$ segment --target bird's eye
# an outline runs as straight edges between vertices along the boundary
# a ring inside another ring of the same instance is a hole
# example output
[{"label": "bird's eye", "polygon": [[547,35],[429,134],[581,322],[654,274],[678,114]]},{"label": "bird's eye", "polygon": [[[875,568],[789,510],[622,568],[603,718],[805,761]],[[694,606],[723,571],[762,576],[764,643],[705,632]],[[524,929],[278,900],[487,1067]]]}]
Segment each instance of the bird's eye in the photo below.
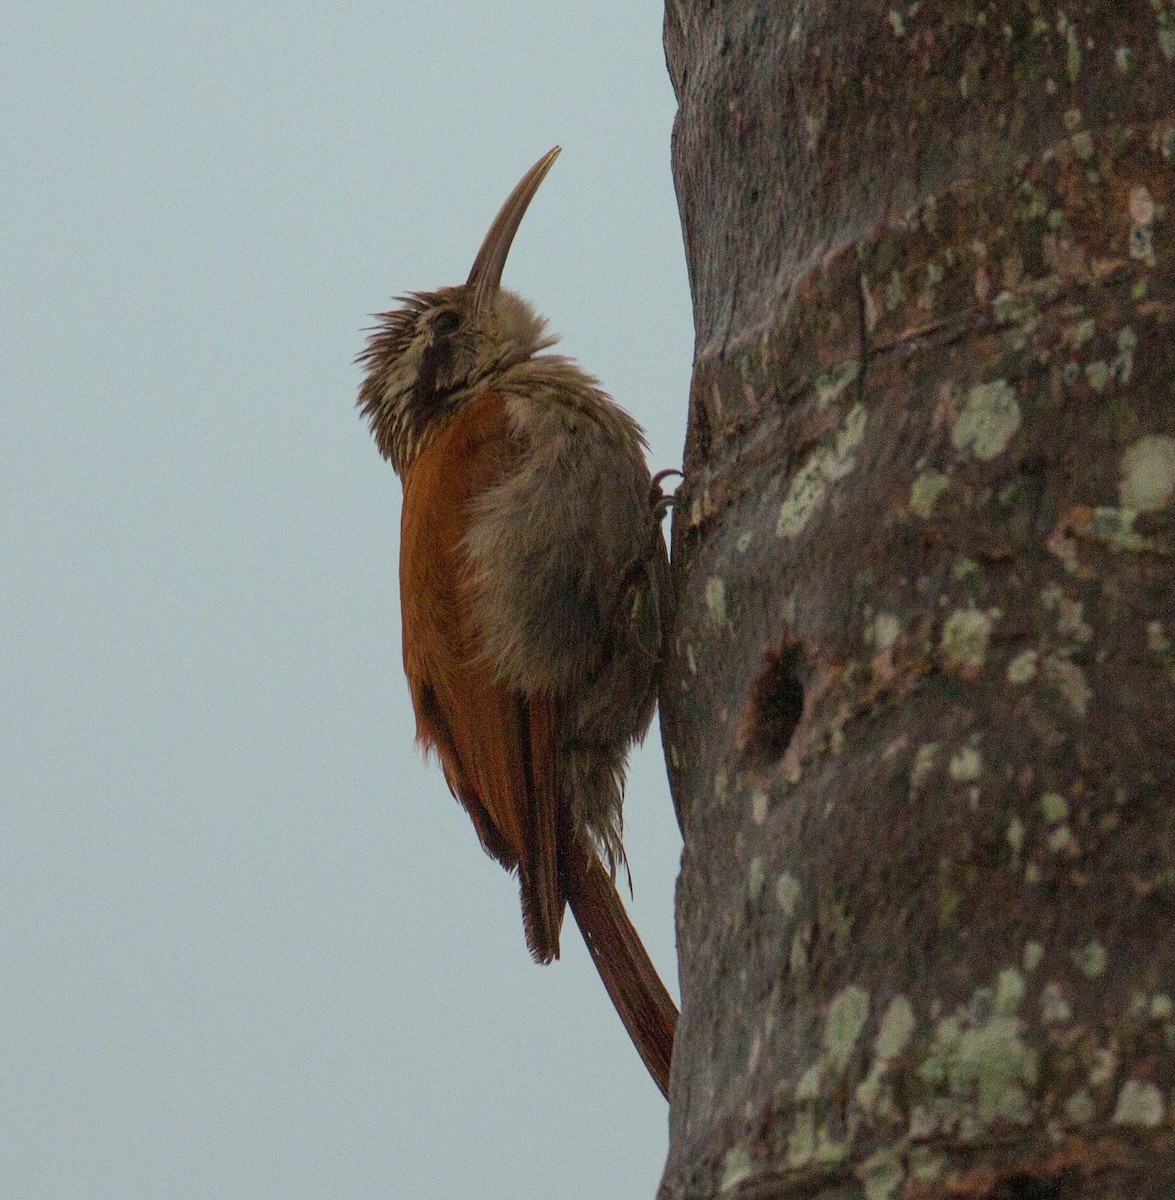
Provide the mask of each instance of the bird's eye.
[{"label": "bird's eye", "polygon": [[442,310],[433,321],[433,330],[436,338],[447,338],[455,332],[459,323],[459,316],[451,310]]}]

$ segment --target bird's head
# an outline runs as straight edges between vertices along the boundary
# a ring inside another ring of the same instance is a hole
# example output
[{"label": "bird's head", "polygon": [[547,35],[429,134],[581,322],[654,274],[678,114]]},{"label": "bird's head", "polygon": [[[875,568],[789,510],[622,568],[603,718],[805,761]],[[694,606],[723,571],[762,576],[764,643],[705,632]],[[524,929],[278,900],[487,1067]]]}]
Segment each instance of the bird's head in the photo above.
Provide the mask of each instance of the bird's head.
[{"label": "bird's head", "polygon": [[449,418],[480,390],[492,390],[499,375],[555,342],[555,338],[545,333],[545,321],[522,297],[501,287],[501,278],[511,244],[532,198],[560,151],[557,146],[541,158],[520,180],[494,219],[464,285],[398,297],[403,307],[380,314],[358,361],[368,371],[359,391],[358,406],[367,418],[381,452],[401,475]]}]

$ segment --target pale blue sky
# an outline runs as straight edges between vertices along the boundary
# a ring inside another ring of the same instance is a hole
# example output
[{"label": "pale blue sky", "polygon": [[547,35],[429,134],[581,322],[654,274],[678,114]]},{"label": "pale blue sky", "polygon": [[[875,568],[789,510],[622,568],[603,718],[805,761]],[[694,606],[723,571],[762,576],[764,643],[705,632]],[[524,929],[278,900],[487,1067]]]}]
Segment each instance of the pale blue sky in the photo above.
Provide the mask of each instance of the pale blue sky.
[{"label": "pale blue sky", "polygon": [[[505,280],[535,301],[572,352],[648,427],[655,468],[680,462],[692,345],[687,284],[668,160],[673,101],[660,46],[661,7],[653,3],[381,3],[20,5],[7,12],[0,47],[0,376],[4,415],[0,467],[0,1195],[30,1200],[241,1197],[586,1198],[652,1196],[665,1156],[667,1110],[624,1035],[569,919],[562,962],[541,970],[525,954],[515,885],[481,852],[469,821],[411,747],[412,722],[399,659],[396,568],[399,486],[353,409],[362,326],[396,291],[462,281],[489,220],[522,171],[555,142],[565,147],[518,235]],[[626,813],[636,922],[675,991],[672,894],[680,847],[655,736],[634,761]]]}]

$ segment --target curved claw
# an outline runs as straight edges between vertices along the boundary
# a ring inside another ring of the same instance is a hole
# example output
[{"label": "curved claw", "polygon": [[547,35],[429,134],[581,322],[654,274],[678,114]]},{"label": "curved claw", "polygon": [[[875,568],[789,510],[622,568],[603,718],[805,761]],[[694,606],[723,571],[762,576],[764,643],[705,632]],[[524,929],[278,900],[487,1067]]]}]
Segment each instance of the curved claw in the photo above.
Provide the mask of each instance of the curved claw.
[{"label": "curved claw", "polygon": [[665,478],[675,475],[684,480],[683,472],[674,468],[668,468],[657,472],[652,478],[650,487],[649,502],[658,522],[663,519],[669,509],[675,501],[675,493],[666,493],[661,485]]}]

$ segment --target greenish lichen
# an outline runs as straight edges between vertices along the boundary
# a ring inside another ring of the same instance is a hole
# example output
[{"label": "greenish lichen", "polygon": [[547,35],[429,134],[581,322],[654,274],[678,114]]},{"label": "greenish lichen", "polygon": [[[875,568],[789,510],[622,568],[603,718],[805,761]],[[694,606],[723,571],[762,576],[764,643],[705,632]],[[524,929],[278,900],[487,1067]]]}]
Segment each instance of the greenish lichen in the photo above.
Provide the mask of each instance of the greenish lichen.
[{"label": "greenish lichen", "polygon": [[1071,333],[1071,341],[1075,348],[1079,348],[1094,337],[1097,327],[1096,321],[1092,318],[1085,318],[1077,323]]},{"label": "greenish lichen", "polygon": [[1122,508],[1140,512],[1154,511],[1168,505],[1175,496],[1175,438],[1165,434],[1145,436],[1131,444],[1123,454],[1119,487],[1119,497]]},{"label": "greenish lichen", "polygon": [[717,577],[712,577],[707,580],[705,587],[705,600],[710,618],[715,624],[724,625],[727,618],[725,585],[722,579]]},{"label": "greenish lichen", "polygon": [[789,1134],[787,1155],[789,1166],[801,1166],[811,1161],[815,1153],[816,1140],[815,1117],[810,1109],[804,1109],[798,1113],[794,1124]]},{"label": "greenish lichen", "polygon": [[1084,620],[1082,603],[1062,595],[1056,604],[1057,620],[1056,631],[1060,638],[1082,644],[1089,642],[1093,635],[1092,629]]},{"label": "greenish lichen", "polygon": [[908,1139],[913,1142],[924,1141],[934,1137],[937,1127],[936,1117],[924,1106],[915,1104],[911,1109],[908,1131]]},{"label": "greenish lichen", "polygon": [[944,1157],[925,1146],[912,1146],[909,1151],[909,1170],[911,1178],[917,1183],[928,1184],[941,1179],[946,1169],[946,1163]]},{"label": "greenish lichen", "polygon": [[887,309],[892,311],[900,305],[904,298],[901,274],[895,269],[891,274],[886,290],[885,295]]},{"label": "greenish lichen", "polygon": [[1096,392],[1103,392],[1111,377],[1111,369],[1107,362],[1099,360],[1087,364],[1085,371],[1087,381]]},{"label": "greenish lichen", "polygon": [[754,1166],[747,1149],[741,1145],[736,1145],[729,1150],[723,1159],[723,1171],[719,1187],[720,1192],[731,1192],[753,1174]]},{"label": "greenish lichen", "polygon": [[972,670],[980,668],[984,663],[993,626],[993,616],[974,607],[956,610],[949,616],[944,624],[940,642],[940,647],[944,658],[949,665]]},{"label": "greenish lichen", "polygon": [[1169,19],[1167,13],[1160,9],[1159,16],[1158,38],[1161,50],[1165,58],[1169,61],[1175,60],[1175,21]]},{"label": "greenish lichen", "polygon": [[1043,609],[1056,615],[1056,631],[1060,639],[1081,644],[1089,642],[1093,635],[1093,629],[1084,621],[1083,606],[1080,600],[1069,598],[1061,586],[1055,583],[1050,583],[1041,589],[1040,602]]},{"label": "greenish lichen", "polygon": [[1072,833],[1068,825],[1062,825],[1049,830],[1046,839],[1046,846],[1050,852],[1057,853],[1069,846],[1072,840]]},{"label": "greenish lichen", "polygon": [[818,448],[792,479],[788,495],[781,506],[775,532],[777,537],[794,538],[800,534],[823,502],[831,485],[848,475],[855,467],[855,452],[862,440],[867,421],[867,411],[859,402],[846,414],[837,433],[835,445]]},{"label": "greenish lichen", "polygon": [[841,1162],[849,1157],[849,1146],[845,1140],[832,1134],[827,1126],[822,1124],[818,1127],[814,1158],[818,1162],[824,1163]]},{"label": "greenish lichen", "polygon": [[829,948],[827,952],[831,957],[840,958],[847,952],[851,939],[853,927],[853,916],[848,907],[842,900],[825,897],[817,905],[816,924],[823,929]]},{"label": "greenish lichen", "polygon": [[1088,1074],[1088,1080],[1091,1087],[1100,1088],[1110,1082],[1117,1072],[1119,1065],[1119,1059],[1115,1050],[1111,1048],[1099,1048],[1093,1052],[1091,1065]]},{"label": "greenish lichen", "polygon": [[1058,793],[1050,792],[1042,795],[1040,802],[1043,817],[1048,823],[1056,824],[1067,820],[1069,813],[1068,805],[1064,797]]},{"label": "greenish lichen", "polygon": [[768,810],[769,803],[767,795],[761,789],[755,789],[751,794],[752,816],[755,823],[761,825],[765,820]]},{"label": "greenish lichen", "polygon": [[915,1028],[915,1017],[909,1000],[904,996],[898,996],[891,1001],[886,1010],[876,1039],[874,1060],[866,1077],[858,1086],[855,1094],[858,1102],[864,1110],[882,1116],[890,1115],[893,1110],[892,1098],[887,1091],[883,1091],[883,1080],[891,1061],[905,1049]]},{"label": "greenish lichen", "polygon": [[1092,134],[1087,130],[1081,130],[1073,135],[1071,142],[1075,155],[1081,160],[1086,162],[1092,158],[1095,148]]},{"label": "greenish lichen", "polygon": [[1149,541],[1134,531],[1134,523],[1138,514],[1134,509],[1111,506],[1100,506],[1095,508],[1089,530],[1090,536],[1119,550],[1128,552],[1146,550],[1150,545]]},{"label": "greenish lichen", "polygon": [[1163,1097],[1158,1087],[1153,1083],[1131,1079],[1124,1082],[1119,1093],[1116,1107],[1112,1119],[1115,1123],[1153,1128],[1162,1123],[1165,1109]]},{"label": "greenish lichen", "polygon": [[839,399],[856,381],[860,372],[860,362],[856,358],[845,361],[829,372],[818,375],[813,381],[813,387],[817,404],[822,409]]},{"label": "greenish lichen", "polygon": [[797,877],[789,872],[782,872],[777,879],[775,889],[778,902],[785,913],[789,918],[794,917],[798,900],[801,892],[801,884]]},{"label": "greenish lichen", "polygon": [[1062,13],[1058,15],[1057,30],[1066,40],[1066,69],[1068,77],[1071,83],[1076,80],[1080,72],[1082,59],[1079,29]]},{"label": "greenish lichen", "polygon": [[874,1153],[861,1165],[860,1174],[866,1200],[891,1200],[896,1196],[904,1178],[904,1170],[900,1153],[896,1148],[888,1147]]},{"label": "greenish lichen", "polygon": [[949,478],[944,474],[935,470],[927,470],[919,474],[912,483],[909,504],[910,509],[924,519],[929,519],[937,500],[949,486]]},{"label": "greenish lichen", "polygon": [[1047,984],[1041,991],[1040,1000],[1041,1022],[1047,1026],[1054,1026],[1066,1023],[1072,1020],[1072,1009],[1062,992],[1060,984],[1054,981]]},{"label": "greenish lichen", "polygon": [[1065,1116],[1074,1123],[1084,1125],[1094,1118],[1096,1109],[1092,1098],[1087,1088],[1081,1088],[1065,1101],[1064,1108]]},{"label": "greenish lichen", "polygon": [[954,923],[963,904],[963,896],[959,889],[953,886],[945,879],[940,879],[937,914],[937,924],[940,931],[947,931]]},{"label": "greenish lichen", "polygon": [[825,1025],[824,1044],[830,1062],[835,1069],[843,1071],[852,1055],[868,1016],[870,1002],[868,993],[855,984],[842,989],[831,1002]]},{"label": "greenish lichen", "polygon": [[822,1058],[806,1070],[797,1082],[795,1090],[795,1099],[797,1103],[808,1103],[820,1098],[824,1071],[824,1064]]},{"label": "greenish lichen", "polygon": [[927,778],[936,765],[940,744],[932,741],[921,746],[916,753],[911,766],[909,792],[911,798],[916,797],[921,790]]},{"label": "greenish lichen", "polygon": [[1136,184],[1131,188],[1128,199],[1128,206],[1131,219],[1134,224],[1149,224],[1154,221],[1156,214],[1156,207],[1153,197],[1145,184]]},{"label": "greenish lichen", "polygon": [[1044,681],[1066,701],[1074,715],[1080,718],[1085,718],[1093,694],[1080,667],[1070,659],[1059,654],[1053,654],[1044,660],[1042,671]]},{"label": "greenish lichen", "polygon": [[983,769],[982,757],[978,751],[971,747],[962,747],[950,760],[948,770],[950,777],[954,782],[962,784],[975,782],[981,777]]},{"label": "greenish lichen", "polygon": [[1008,665],[1006,676],[1010,683],[1021,685],[1028,683],[1036,676],[1038,669],[1039,654],[1036,650],[1028,649],[1015,656]]},{"label": "greenish lichen", "polygon": [[1025,944],[1023,959],[1024,970],[1029,973],[1034,972],[1043,957],[1044,951],[1043,945],[1039,941],[1030,940]]},{"label": "greenish lichen", "polygon": [[997,978],[997,985],[994,1000],[994,1011],[1000,1015],[1014,1015],[1026,994],[1027,986],[1023,976],[1017,968],[1010,966],[1002,969]]},{"label": "greenish lichen", "polygon": [[952,427],[952,441],[956,449],[985,461],[990,460],[1002,453],[1021,424],[1021,411],[1014,391],[1003,378],[971,388],[962,412]]},{"label": "greenish lichen", "polygon": [[804,1108],[798,1114],[789,1136],[788,1151],[788,1162],[792,1167],[802,1166],[811,1162],[830,1163],[843,1161],[848,1157],[849,1147],[845,1141],[832,1135],[826,1125],[817,1126],[814,1112],[809,1108]]},{"label": "greenish lichen", "polygon": [[882,612],[877,614],[874,621],[874,645],[879,652],[883,652],[891,647],[897,639],[900,633],[900,624],[895,616],[887,612]]},{"label": "greenish lichen", "polygon": [[1049,613],[1054,613],[1065,596],[1064,590],[1057,582],[1050,582],[1041,588],[1039,595],[1039,601],[1042,608]]},{"label": "greenish lichen", "polygon": [[1016,1011],[1026,989],[1023,980],[1015,968],[1007,968],[999,974],[994,1003],[988,1002],[990,1013],[985,1019],[978,1015],[985,1007],[977,993],[975,1003],[938,1022],[934,1041],[919,1071],[923,1081],[933,1088],[945,1090],[948,1110],[976,1135],[997,1118],[1021,1123],[1029,1118],[1027,1090],[1036,1085],[1038,1073],[1036,1054],[1022,1037],[1022,1025]]},{"label": "greenish lichen", "polygon": [[1137,346],[1137,335],[1128,327],[1120,331],[1117,342],[1119,353],[1114,361],[1113,368],[1115,377],[1120,384],[1125,384],[1129,382],[1133,373],[1134,363],[1134,352]]},{"label": "greenish lichen", "polygon": [[1096,978],[1104,972],[1107,964],[1107,956],[1104,946],[1095,941],[1091,941],[1073,952],[1073,959],[1080,970],[1089,978]]},{"label": "greenish lichen", "polygon": [[1026,348],[1029,338],[1035,330],[1040,321],[1040,310],[1033,297],[1027,294],[1004,291],[997,295],[992,302],[992,312],[997,323],[1007,329],[1006,339],[1012,349],[1019,351]]},{"label": "greenish lichen", "polygon": [[909,1041],[915,1027],[915,1019],[911,1002],[904,996],[896,996],[889,1004],[883,1017],[877,1038],[876,1049],[878,1058],[887,1061],[902,1053]]},{"label": "greenish lichen", "polygon": [[748,869],[747,882],[749,898],[753,901],[757,899],[762,890],[765,877],[765,868],[763,860],[760,856],[756,856],[751,859]]}]

